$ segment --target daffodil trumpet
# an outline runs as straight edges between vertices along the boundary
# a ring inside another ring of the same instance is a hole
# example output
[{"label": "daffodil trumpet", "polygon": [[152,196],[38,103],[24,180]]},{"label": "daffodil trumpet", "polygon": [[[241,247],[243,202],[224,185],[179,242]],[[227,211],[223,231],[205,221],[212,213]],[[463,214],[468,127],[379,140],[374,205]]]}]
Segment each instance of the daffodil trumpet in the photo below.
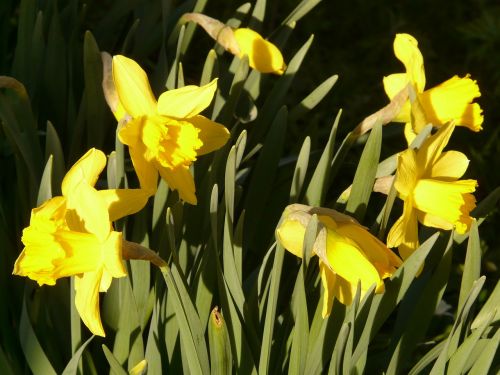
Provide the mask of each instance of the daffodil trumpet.
[{"label": "daffodil trumpet", "polygon": [[401,264],[401,259],[385,246],[382,242],[372,235],[352,217],[331,209],[310,206],[299,204],[292,204],[285,208],[281,221],[276,231],[276,239],[285,249],[302,259],[303,249],[306,229],[313,215],[317,214],[319,230],[312,249],[313,255],[318,255],[320,273],[324,291],[323,300],[322,316],[326,317],[330,314],[334,298],[346,305],[351,304],[359,284],[362,298],[371,287],[375,286],[375,293],[382,293],[385,289],[383,279],[391,276]]}]

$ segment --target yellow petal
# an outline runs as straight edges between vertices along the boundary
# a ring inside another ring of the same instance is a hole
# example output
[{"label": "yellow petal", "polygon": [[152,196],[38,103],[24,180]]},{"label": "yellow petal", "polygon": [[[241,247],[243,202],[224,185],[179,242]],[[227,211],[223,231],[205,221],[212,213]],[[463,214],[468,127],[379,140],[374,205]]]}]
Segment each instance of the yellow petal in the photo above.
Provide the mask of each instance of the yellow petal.
[{"label": "yellow petal", "polygon": [[66,218],[70,229],[77,231],[88,232],[96,235],[103,242],[109,235],[111,228],[107,206],[103,200],[99,196],[97,190],[85,183],[81,183],[74,188],[68,196],[67,201],[67,213]]},{"label": "yellow petal", "polygon": [[204,143],[197,151],[197,155],[203,155],[209,153],[218,149],[225,145],[229,138],[230,134],[228,130],[224,126],[209,119],[203,116],[199,115],[191,118],[188,121],[201,131],[198,134],[199,139]]},{"label": "yellow petal", "polygon": [[394,185],[400,196],[404,199],[411,194],[415,185],[417,181],[418,175],[417,164],[416,160],[417,156],[413,149],[408,149],[398,154],[398,162],[396,175]]},{"label": "yellow petal", "polygon": [[476,132],[482,129],[483,117],[481,107],[476,103],[472,103],[473,100],[481,95],[477,83],[468,77],[461,78],[455,76],[450,79],[431,89],[427,90],[420,95],[420,101],[425,111],[427,119],[436,126],[442,125],[450,121],[454,121],[459,125],[465,126]]},{"label": "yellow petal", "polygon": [[126,123],[120,128],[119,127],[118,136],[119,140],[124,144],[130,146],[136,146],[138,142],[140,142],[142,138],[142,132],[144,124],[147,120],[147,116],[140,116],[130,120]]},{"label": "yellow petal", "polygon": [[437,216],[454,225],[458,233],[464,233],[469,229],[472,219],[469,214],[471,210],[475,207],[475,197],[470,193],[474,192],[477,184],[475,180],[462,180],[450,182],[435,180],[423,179],[418,182],[414,191],[414,204],[416,208],[425,213]]},{"label": "yellow petal", "polygon": [[106,157],[102,151],[92,148],[74,164],[65,176],[62,183],[62,192],[65,197],[78,185],[82,182],[84,182],[91,186],[94,186],[99,176],[106,164]]},{"label": "yellow petal", "polygon": [[419,222],[428,227],[432,227],[447,230],[452,230],[453,228],[453,224],[438,216],[437,216],[420,211],[417,211],[417,217]]},{"label": "yellow petal", "polygon": [[249,66],[263,73],[273,73],[282,75],[286,67],[283,57],[279,49],[272,43],[262,38],[262,36],[253,30],[246,28],[239,28],[234,31],[234,35],[240,49],[240,58],[247,54],[249,61]]},{"label": "yellow petal", "polygon": [[[383,78],[383,83],[385,91],[387,95],[391,100],[408,84],[409,80],[407,74],[403,73],[398,73],[396,74],[392,74]],[[399,113],[392,121],[395,122],[401,122],[405,123],[410,122],[411,116],[411,109],[410,102],[408,99]]]},{"label": "yellow petal", "polygon": [[159,168],[159,172],[161,176],[167,183],[170,189],[177,190],[181,199],[186,202],[195,205],[197,204],[197,199],[195,193],[195,185],[193,177],[190,172],[188,167],[181,166],[172,170],[167,168],[161,167]]},{"label": "yellow petal", "polygon": [[[333,281],[330,286],[331,292],[335,297],[337,299],[344,305],[349,306],[352,302],[356,293],[357,289],[357,283],[354,285],[347,281],[343,278],[338,275],[334,275]],[[364,293],[361,290],[361,299]]]},{"label": "yellow petal", "polygon": [[157,191],[158,172],[156,168],[152,162],[146,160],[145,155],[147,151],[146,147],[141,143],[139,143],[135,146],[129,147],[129,151],[132,162],[140,183],[141,189],[145,190],[147,195],[152,195]]},{"label": "yellow petal", "polygon": [[127,272],[123,262],[122,253],[122,241],[123,241],[121,232],[112,231],[106,241],[102,244],[101,248],[102,256],[102,260],[105,270],[113,277],[117,278],[126,276]]},{"label": "yellow petal", "polygon": [[397,266],[398,268],[402,263],[401,259],[397,256],[383,243],[364,228],[359,225],[353,224],[339,224],[336,230],[340,234],[351,239],[357,244],[362,251],[369,262],[373,264],[379,273],[380,277],[383,278],[391,276]]},{"label": "yellow petal", "polygon": [[413,130],[413,128],[410,122],[407,122],[404,127],[404,135],[408,145],[409,145],[413,142],[417,135]]},{"label": "yellow petal", "polygon": [[76,293],[75,298],[75,304],[82,320],[93,334],[104,337],[105,335],[100,317],[99,304],[99,291],[100,281],[102,273],[102,269],[91,272],[87,272],[80,276],[75,276],[75,289]]},{"label": "yellow petal", "polygon": [[142,68],[133,60],[121,55],[113,56],[113,79],[121,104],[125,109],[127,113],[134,117],[156,113],[156,101],[153,94],[146,74]]},{"label": "yellow petal", "polygon": [[404,65],[409,79],[413,84],[418,92],[422,92],[424,89],[426,81],[422,55],[419,49],[417,40],[412,36],[408,34],[397,34],[394,41],[394,51],[396,56]]},{"label": "yellow petal", "polygon": [[430,137],[422,144],[417,153],[417,157],[416,162],[420,170],[424,176],[428,176],[432,167],[437,161],[441,156],[442,151],[447,144],[455,127],[454,123],[450,123],[438,129],[438,130],[435,134]]},{"label": "yellow petal", "polygon": [[387,243],[388,247],[398,247],[399,252],[404,261],[406,260],[413,251],[418,248],[419,244],[418,237],[418,229],[417,216],[411,198],[404,201],[403,214],[394,224],[390,230],[387,237]]},{"label": "yellow petal", "polygon": [[334,272],[343,278],[356,288],[358,281],[361,281],[361,288],[365,290],[369,289],[372,284],[378,285],[382,283],[379,274],[376,269],[369,261],[353,241],[328,228],[327,237],[327,254],[328,260]]},{"label": "yellow petal", "polygon": [[123,106],[120,101],[115,85],[113,81],[112,68],[112,57],[108,53],[104,52],[101,54],[103,69],[103,75],[102,86],[104,95],[107,103],[114,115],[117,120],[118,121],[122,120],[126,114],[126,112]]},{"label": "yellow petal", "polygon": [[296,220],[285,219],[279,226],[276,231],[276,238],[284,248],[296,256],[302,259],[303,251],[303,245],[306,227],[303,224]]},{"label": "yellow petal", "polygon": [[441,154],[441,155],[437,160],[435,164],[431,166],[430,171],[430,177],[440,179],[458,179],[463,176],[468,166],[469,161],[465,154],[457,151],[448,151]]},{"label": "yellow petal", "polygon": [[157,112],[162,115],[178,119],[183,119],[192,117],[197,115],[209,106],[217,89],[217,79],[214,79],[209,83],[201,87],[193,85],[186,86],[181,88],[167,91],[161,94],[158,101]]},{"label": "yellow petal", "polygon": [[135,213],[141,210],[146,204],[150,195],[144,189],[110,189],[108,190],[104,190],[98,191],[98,195],[105,203],[108,208],[109,216],[110,221],[115,221],[121,218]]},{"label": "yellow petal", "polygon": [[331,312],[332,307],[335,294],[334,295],[333,289],[335,282],[336,275],[321,261],[319,263],[320,274],[322,282],[324,292],[323,294],[323,298],[322,317],[325,318],[329,316]]}]

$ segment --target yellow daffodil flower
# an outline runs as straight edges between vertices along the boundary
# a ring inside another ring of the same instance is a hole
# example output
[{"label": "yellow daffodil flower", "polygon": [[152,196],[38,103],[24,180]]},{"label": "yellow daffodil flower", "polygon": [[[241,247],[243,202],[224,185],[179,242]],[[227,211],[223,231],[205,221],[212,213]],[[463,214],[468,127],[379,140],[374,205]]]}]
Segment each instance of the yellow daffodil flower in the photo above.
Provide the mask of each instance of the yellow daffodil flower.
[{"label": "yellow daffodil flower", "polygon": [[249,66],[258,71],[264,73],[272,73],[282,75],[286,69],[286,65],[283,57],[278,47],[272,43],[264,39],[260,34],[253,30],[248,28],[240,28],[234,29],[215,19],[199,13],[185,13],[182,18],[185,21],[192,21],[198,24],[216,41],[226,50],[240,58],[248,55]]},{"label": "yellow daffodil flower", "polygon": [[322,317],[330,315],[334,297],[347,306],[351,304],[359,282],[361,287],[361,298],[367,292],[372,285],[376,286],[375,293],[382,293],[385,289],[383,279],[391,276],[402,263],[400,259],[380,241],[372,235],[352,217],[327,208],[312,207],[299,204],[292,204],[285,209],[281,222],[276,231],[276,237],[279,243],[288,251],[301,258],[303,254],[304,239],[307,226],[313,214],[316,214],[321,228],[313,246],[313,253],[318,256],[321,277],[324,290]]},{"label": "yellow daffodil flower", "polygon": [[91,149],[69,170],[62,182],[62,196],[55,197],[47,201],[39,207],[32,210],[29,226],[23,230],[22,241],[25,247],[15,263],[13,274],[25,276],[37,281],[39,285],[54,285],[57,279],[62,277],[75,276],[75,305],[83,321],[93,334],[105,336],[99,313],[99,292],[107,291],[113,278],[126,277],[126,270],[122,258],[122,233],[113,230],[111,222],[125,216],[139,211],[147,203],[148,195],[140,189],[113,189],[97,191],[94,186],[106,163],[106,156],[99,150]]},{"label": "yellow daffodil flower", "polygon": [[408,149],[398,155],[398,165],[394,185],[400,197],[404,202],[403,214],[395,223],[388,235],[387,242],[389,247],[399,247],[400,254],[404,260],[419,246],[418,237],[418,221],[426,226],[448,230],[455,228],[458,233],[463,234],[469,230],[472,220],[469,213],[475,206],[475,197],[470,193],[474,192],[477,184],[475,180],[458,180],[466,171],[469,161],[463,153],[456,151],[441,152],[447,144],[454,129],[454,124],[449,124],[442,127],[433,135],[426,140],[418,150]]},{"label": "yellow daffodil flower", "polygon": [[409,34],[397,34],[394,41],[394,51],[396,56],[404,65],[407,73],[400,73],[389,75],[383,79],[385,91],[390,99],[397,95],[406,85],[411,84],[416,94],[415,103],[421,110],[424,116],[413,116],[409,100],[399,114],[392,121],[405,123],[405,133],[408,143],[411,143],[417,134],[422,130],[424,126],[430,123],[438,128],[453,120],[458,125],[465,126],[476,132],[482,129],[483,117],[480,105],[472,101],[481,95],[477,83],[468,76],[461,78],[454,76],[446,81],[430,89],[425,90],[426,80],[422,55],[419,49],[417,40]]},{"label": "yellow daffodil flower", "polygon": [[118,136],[121,142],[128,145],[131,158],[142,188],[153,194],[156,192],[158,173],[168,184],[171,189],[178,190],[181,199],[192,204],[197,204],[194,179],[189,170],[189,166],[195,161],[197,157],[218,149],[226,143],[229,137],[229,132],[225,127],[199,114],[210,105],[217,87],[217,79],[202,87],[192,85],[164,92],[156,102],[144,70],[134,61],[119,55],[112,58],[112,71],[118,102],[112,110],[118,120],[122,120],[125,113],[125,124],[119,129]]}]

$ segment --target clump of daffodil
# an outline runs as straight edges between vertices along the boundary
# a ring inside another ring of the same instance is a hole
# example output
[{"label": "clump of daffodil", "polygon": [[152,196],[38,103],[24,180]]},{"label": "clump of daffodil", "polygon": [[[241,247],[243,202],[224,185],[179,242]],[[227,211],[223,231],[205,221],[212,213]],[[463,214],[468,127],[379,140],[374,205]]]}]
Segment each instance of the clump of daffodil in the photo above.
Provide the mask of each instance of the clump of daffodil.
[{"label": "clump of daffodil", "polygon": [[313,214],[317,215],[320,230],[313,246],[313,253],[318,256],[320,272],[324,291],[322,316],[326,318],[330,313],[334,297],[347,306],[352,303],[359,282],[361,289],[361,297],[375,284],[375,293],[381,293],[385,290],[383,279],[391,276],[402,263],[400,259],[378,239],[372,235],[352,217],[327,208],[312,207],[299,204],[292,204],[287,207],[283,213],[282,220],[276,231],[276,237],[279,243],[287,250],[302,259],[305,233]]},{"label": "clump of daffodil", "polygon": [[106,156],[99,150],[91,149],[69,170],[62,182],[62,195],[50,199],[40,206],[32,210],[29,226],[23,230],[22,241],[25,247],[15,263],[13,273],[37,281],[39,285],[54,285],[59,278],[71,276],[75,276],[75,305],[83,321],[93,334],[105,336],[100,317],[99,306],[99,292],[107,291],[113,278],[123,277],[127,275],[122,256],[123,244],[122,233],[113,230],[111,222],[140,210],[147,203],[148,195],[140,189],[122,189],[96,190],[94,186],[106,163]]},{"label": "clump of daffodil", "polygon": [[410,148],[398,154],[398,164],[394,184],[399,196],[404,202],[403,214],[395,223],[388,234],[387,243],[389,247],[398,247],[401,256],[404,260],[419,246],[418,235],[418,221],[427,226],[447,230],[455,229],[457,233],[463,234],[469,230],[472,220],[470,213],[475,206],[475,197],[470,193],[474,192],[477,184],[475,180],[458,180],[466,171],[469,161],[463,153],[456,151],[442,151],[447,144],[455,126],[451,123],[442,127],[433,135],[427,139],[417,151]]},{"label": "clump of daffodil", "polygon": [[156,193],[158,173],[167,183],[171,189],[178,190],[181,199],[192,204],[196,204],[195,183],[188,167],[200,156],[218,149],[226,143],[229,137],[229,132],[225,127],[199,114],[210,105],[217,88],[217,79],[202,87],[191,85],[162,93],[157,102],[152,92],[146,73],[135,61],[117,54],[112,61],[112,74],[115,92],[106,91],[107,99],[115,116],[122,124],[117,134],[121,142],[128,145],[131,158],[142,188],[152,194]]},{"label": "clump of daffodil", "polygon": [[477,83],[468,76],[462,78],[455,76],[432,88],[425,90],[426,80],[422,55],[419,49],[417,40],[409,34],[397,34],[394,41],[394,50],[396,57],[405,65],[406,73],[391,74],[383,79],[384,87],[387,94],[391,99],[410,83],[416,94],[415,102],[421,109],[424,116],[413,117],[409,100],[399,113],[392,121],[405,123],[405,135],[409,144],[418,133],[429,123],[436,127],[440,127],[452,120],[458,125],[467,127],[476,132],[482,129],[483,117],[480,105],[472,101],[481,95]]},{"label": "clump of daffodil", "polygon": [[240,58],[248,56],[249,66],[263,73],[272,73],[280,75],[284,73],[286,66],[284,59],[278,47],[272,43],[264,39],[260,34],[249,28],[240,28],[234,29],[215,19],[199,13],[187,13],[182,16],[184,21],[191,21],[198,24],[218,43],[227,51]]}]

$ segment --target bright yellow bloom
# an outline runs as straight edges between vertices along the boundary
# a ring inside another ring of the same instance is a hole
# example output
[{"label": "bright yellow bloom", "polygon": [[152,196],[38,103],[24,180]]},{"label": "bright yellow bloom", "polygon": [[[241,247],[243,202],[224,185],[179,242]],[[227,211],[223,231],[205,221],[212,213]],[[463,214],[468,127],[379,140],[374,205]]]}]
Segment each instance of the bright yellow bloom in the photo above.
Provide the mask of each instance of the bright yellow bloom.
[{"label": "bright yellow bloom", "polygon": [[188,168],[196,160],[197,156],[211,152],[223,146],[229,138],[229,132],[225,127],[198,114],[210,105],[217,87],[217,79],[202,87],[190,86],[164,92],[156,102],[148,81],[147,75],[136,62],[123,56],[113,56],[112,66],[114,83],[120,103],[113,110],[117,119],[121,120],[124,113],[129,116],[128,120],[119,130],[118,135],[121,142],[129,146],[130,155],[142,188],[153,194],[156,193],[158,172],[171,189],[178,190],[181,199],[192,204],[197,204],[194,180]]},{"label": "bright yellow bloom", "polygon": [[441,152],[447,144],[454,129],[453,123],[443,126],[433,135],[426,140],[418,150],[408,149],[398,155],[398,165],[394,185],[398,192],[399,196],[404,202],[403,214],[396,222],[388,234],[387,242],[389,247],[399,247],[400,254],[404,260],[419,246],[417,220],[426,226],[448,230],[455,228],[457,232],[463,234],[469,230],[472,220],[469,213],[475,206],[475,197],[470,193],[474,192],[477,184],[475,180],[458,180],[466,171],[469,161],[463,153],[456,151]]},{"label": "bright yellow bloom", "polygon": [[272,73],[280,75],[284,73],[286,66],[284,59],[278,47],[272,43],[266,40],[258,33],[248,28],[240,28],[234,29],[213,18],[200,13],[185,13],[182,18],[185,21],[197,22],[210,36],[226,50],[240,58],[248,55],[249,66],[263,73]]},{"label": "bright yellow bloom", "polygon": [[340,213],[334,210],[297,204],[287,206],[283,214],[283,219],[276,231],[276,237],[283,247],[295,255],[302,258],[304,239],[307,226],[313,214],[317,215],[321,229],[313,246],[313,253],[319,256],[319,264],[324,293],[322,316],[326,318],[330,313],[334,297],[347,306],[351,304],[359,281],[361,288],[361,298],[372,285],[376,285],[375,293],[382,293],[385,289],[383,279],[392,275],[397,267],[401,265],[401,260],[379,240],[371,234],[352,217]]},{"label": "bright yellow bloom", "polygon": [[419,49],[417,40],[409,34],[397,34],[394,41],[394,50],[396,57],[405,65],[406,73],[393,74],[383,78],[385,90],[390,99],[410,83],[416,94],[415,103],[422,115],[412,117],[412,110],[409,100],[393,121],[406,123],[405,130],[405,135],[409,143],[413,140],[416,135],[429,123],[439,128],[452,120],[458,125],[465,126],[476,132],[482,129],[483,117],[480,105],[472,101],[481,95],[477,83],[468,76],[461,78],[455,76],[431,89],[425,90],[426,80],[422,55]]},{"label": "bright yellow bloom", "polygon": [[62,196],[55,197],[47,201],[39,207],[32,210],[29,226],[23,230],[22,241],[25,247],[15,263],[13,274],[25,276],[37,281],[39,285],[54,285],[57,279],[62,277],[75,276],[75,305],[85,325],[96,335],[104,336],[99,310],[99,293],[108,289],[113,278],[127,276],[122,257],[122,234],[113,230],[111,222],[138,211],[147,203],[148,195],[140,189],[113,189],[97,191],[94,186],[106,163],[106,156],[99,150],[91,149],[68,171],[62,183]]}]

